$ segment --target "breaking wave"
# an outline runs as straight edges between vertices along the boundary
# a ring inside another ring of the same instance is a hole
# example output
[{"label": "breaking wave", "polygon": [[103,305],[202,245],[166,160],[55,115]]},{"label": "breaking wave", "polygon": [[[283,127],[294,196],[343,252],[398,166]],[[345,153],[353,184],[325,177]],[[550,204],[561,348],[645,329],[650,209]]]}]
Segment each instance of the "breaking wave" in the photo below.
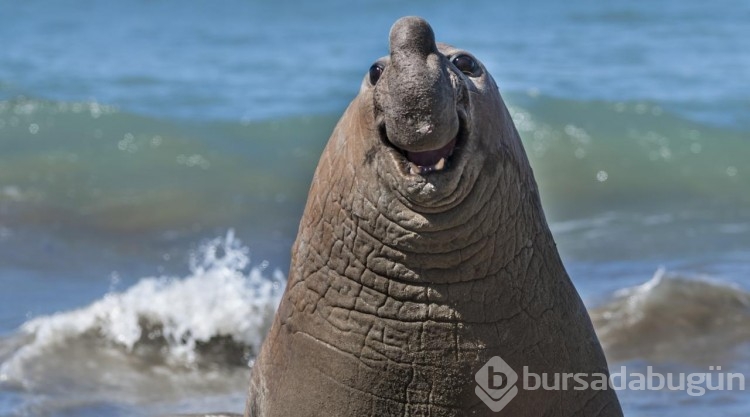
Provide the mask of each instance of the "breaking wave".
[{"label": "breaking wave", "polygon": [[85,308],[36,318],[24,323],[17,334],[0,342],[0,385],[36,392],[85,392],[87,387],[103,396],[117,394],[118,401],[127,401],[129,392],[133,401],[167,396],[195,389],[198,393],[213,389],[222,392],[246,385],[248,365],[258,350],[282,293],[285,278],[279,270],[269,272],[265,264],[250,268],[248,249],[231,232],[205,243],[191,258],[189,275],[182,277],[146,277],[124,292],[111,292]]},{"label": "breaking wave", "polygon": [[735,285],[714,280],[709,278],[689,277],[659,269],[652,279],[641,285],[617,291],[609,302],[591,310],[591,317],[606,353],[611,361],[621,361],[633,359],[647,359],[653,361],[679,361],[697,363],[737,359],[738,355],[746,355],[750,334],[750,293]]}]

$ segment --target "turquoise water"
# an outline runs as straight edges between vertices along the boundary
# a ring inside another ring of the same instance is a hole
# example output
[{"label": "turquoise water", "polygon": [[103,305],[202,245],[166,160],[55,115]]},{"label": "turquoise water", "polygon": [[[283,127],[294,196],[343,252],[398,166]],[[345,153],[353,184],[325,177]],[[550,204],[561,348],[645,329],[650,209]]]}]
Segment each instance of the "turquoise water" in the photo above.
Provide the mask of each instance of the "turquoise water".
[{"label": "turquoise water", "polygon": [[[69,0],[57,2],[0,2],[0,240],[0,416],[51,416],[150,415],[177,411],[242,410],[248,368],[277,301],[313,169],[330,132],[373,60],[387,52],[387,31],[394,20],[409,13],[427,17],[440,40],[469,49],[487,64],[505,96],[534,168],[550,224],[571,276],[590,310],[612,366],[654,366],[690,373],[716,364],[750,376],[750,170],[750,56],[745,45],[750,35],[750,4],[740,1],[594,2],[431,2],[240,2],[190,3],[171,1],[98,2]],[[627,416],[746,415],[750,409],[747,392],[726,392],[691,398],[683,392],[621,392]]]}]

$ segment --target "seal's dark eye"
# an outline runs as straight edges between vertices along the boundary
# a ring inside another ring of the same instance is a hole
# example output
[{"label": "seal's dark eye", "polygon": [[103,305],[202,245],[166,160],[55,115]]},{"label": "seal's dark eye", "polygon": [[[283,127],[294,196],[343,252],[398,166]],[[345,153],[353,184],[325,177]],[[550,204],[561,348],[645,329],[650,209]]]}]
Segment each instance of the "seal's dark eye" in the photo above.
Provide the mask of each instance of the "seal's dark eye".
[{"label": "seal's dark eye", "polygon": [[475,60],[471,56],[465,55],[460,55],[453,58],[452,62],[456,67],[460,71],[469,76],[477,76],[479,73],[479,66]]},{"label": "seal's dark eye", "polygon": [[382,64],[378,63],[375,63],[370,67],[369,72],[369,78],[371,85],[375,85],[378,81],[380,77],[382,74],[384,68]]}]

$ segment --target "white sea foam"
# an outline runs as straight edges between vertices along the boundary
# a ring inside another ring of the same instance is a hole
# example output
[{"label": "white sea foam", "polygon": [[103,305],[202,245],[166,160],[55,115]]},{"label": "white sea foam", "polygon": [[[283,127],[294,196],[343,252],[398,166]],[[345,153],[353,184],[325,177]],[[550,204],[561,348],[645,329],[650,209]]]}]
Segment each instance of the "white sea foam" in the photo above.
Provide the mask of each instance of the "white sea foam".
[{"label": "white sea foam", "polygon": [[[185,277],[157,277],[143,278],[135,285],[123,292],[111,292],[89,306],[77,310],[36,318],[25,323],[21,329],[23,341],[19,348],[6,356],[0,367],[0,381],[13,382],[23,385],[53,370],[39,370],[40,364],[47,362],[50,367],[59,362],[43,359],[67,348],[80,351],[91,345],[92,334],[98,345],[114,348],[133,356],[139,343],[159,340],[159,362],[186,367],[194,366],[200,355],[198,346],[219,339],[230,339],[235,345],[249,348],[251,352],[257,352],[282,292],[285,278],[278,269],[269,275],[263,267],[249,267],[248,249],[229,231],[225,237],[215,239],[203,245],[191,259],[191,273]],[[27,368],[34,368],[35,378],[27,374]],[[98,364],[98,368],[105,368],[112,364]]]}]

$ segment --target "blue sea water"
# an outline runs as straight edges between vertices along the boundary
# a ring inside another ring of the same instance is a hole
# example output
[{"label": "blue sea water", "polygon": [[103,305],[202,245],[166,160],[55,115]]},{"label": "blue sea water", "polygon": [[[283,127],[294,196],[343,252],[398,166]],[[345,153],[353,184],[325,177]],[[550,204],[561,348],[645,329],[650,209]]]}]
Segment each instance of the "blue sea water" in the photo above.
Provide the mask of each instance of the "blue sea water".
[{"label": "blue sea water", "polygon": [[[570,274],[589,308],[612,366],[655,367],[693,373],[715,364],[750,376],[750,143],[750,3],[743,1],[511,1],[313,2],[224,0],[215,2],[69,0],[12,2],[0,0],[0,297],[0,416],[134,416],[217,409],[242,411],[248,368],[278,300],[311,175],[329,133],[373,61],[387,52],[388,29],[399,16],[414,14],[429,19],[439,40],[470,50],[488,66],[508,103],[534,168],[549,221]],[[628,416],[748,415],[750,407],[748,392],[712,392],[696,398],[682,392],[625,390],[620,397]]]}]

